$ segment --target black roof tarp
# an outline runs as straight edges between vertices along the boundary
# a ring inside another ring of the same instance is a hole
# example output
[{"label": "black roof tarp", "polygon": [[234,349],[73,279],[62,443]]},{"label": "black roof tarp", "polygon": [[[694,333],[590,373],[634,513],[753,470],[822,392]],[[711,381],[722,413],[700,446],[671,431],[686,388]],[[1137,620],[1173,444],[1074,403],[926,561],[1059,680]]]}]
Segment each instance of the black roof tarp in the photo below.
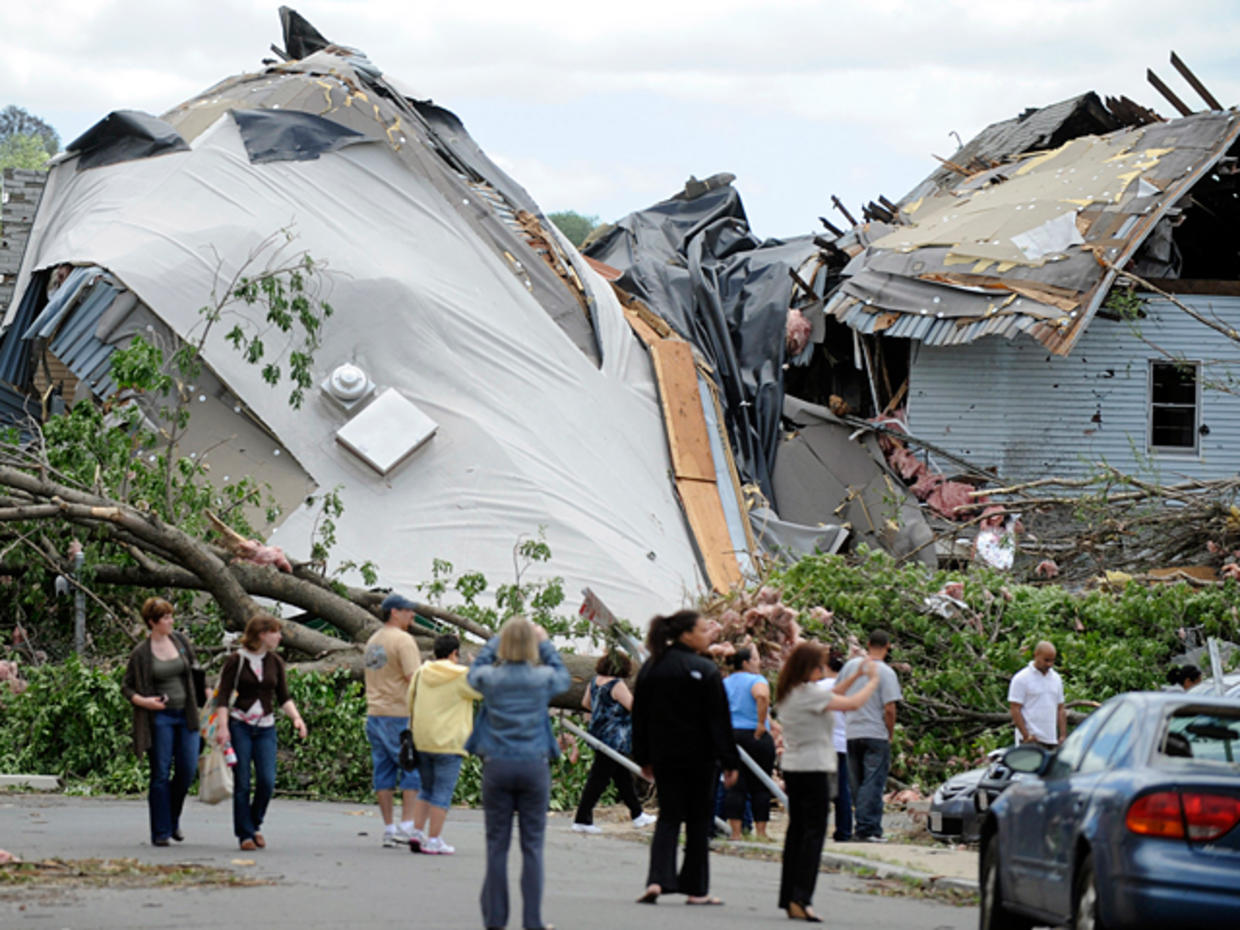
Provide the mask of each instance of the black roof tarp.
[{"label": "black roof tarp", "polygon": [[751,232],[738,192],[729,184],[730,176],[717,176],[706,182],[691,181],[682,193],[622,219],[584,249],[588,256],[622,271],[616,284],[643,300],[707,358],[720,391],[726,424],[743,481],[756,484],[778,509],[771,477],[778,441],[784,392],[783,367],[786,360],[786,324],[793,284],[790,273],[817,251],[809,236],[788,240],[761,240]]}]

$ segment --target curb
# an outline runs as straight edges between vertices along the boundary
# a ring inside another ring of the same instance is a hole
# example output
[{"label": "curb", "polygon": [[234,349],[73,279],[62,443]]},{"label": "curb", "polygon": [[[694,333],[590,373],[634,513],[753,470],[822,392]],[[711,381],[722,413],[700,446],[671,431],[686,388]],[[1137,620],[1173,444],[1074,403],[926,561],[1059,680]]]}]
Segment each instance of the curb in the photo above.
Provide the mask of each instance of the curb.
[{"label": "curb", "polygon": [[[979,893],[979,883],[975,880],[933,874],[876,859],[833,852],[824,851],[821,857],[822,864],[830,867],[854,872],[863,870],[880,878],[896,878],[928,887],[948,889],[974,894]],[[737,848],[770,852],[780,848],[769,843],[736,842],[727,844],[733,848]]]},{"label": "curb", "polygon": [[914,882],[928,887],[945,888],[973,893],[979,893],[979,883],[975,880],[933,874],[885,862],[881,860],[832,852],[824,852],[822,856],[823,864],[851,870],[864,869],[872,871],[880,878],[892,877]]}]

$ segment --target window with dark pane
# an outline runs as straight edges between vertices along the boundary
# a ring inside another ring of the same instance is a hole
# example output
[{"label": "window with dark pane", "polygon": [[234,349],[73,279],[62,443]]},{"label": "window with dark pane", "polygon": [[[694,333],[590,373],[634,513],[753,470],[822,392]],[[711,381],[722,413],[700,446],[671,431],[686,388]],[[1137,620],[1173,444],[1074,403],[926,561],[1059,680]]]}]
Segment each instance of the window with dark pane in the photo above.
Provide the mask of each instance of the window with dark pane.
[{"label": "window with dark pane", "polygon": [[1150,445],[1151,449],[1196,450],[1198,433],[1199,381],[1199,367],[1197,363],[1153,361],[1151,365],[1150,390]]}]

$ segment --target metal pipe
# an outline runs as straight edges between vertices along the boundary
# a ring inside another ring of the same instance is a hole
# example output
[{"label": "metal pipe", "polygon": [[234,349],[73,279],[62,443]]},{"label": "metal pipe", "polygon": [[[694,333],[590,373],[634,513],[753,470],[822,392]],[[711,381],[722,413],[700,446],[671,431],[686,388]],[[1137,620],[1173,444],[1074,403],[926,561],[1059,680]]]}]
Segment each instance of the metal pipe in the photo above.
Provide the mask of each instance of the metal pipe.
[{"label": "metal pipe", "polygon": [[[602,752],[631,772],[645,779],[640,767],[630,759],[597,739],[569,720],[561,717],[560,722],[562,726],[596,750]],[[730,832],[730,828],[726,822],[717,817],[714,820],[716,828],[725,832]]]},{"label": "metal pipe", "polygon": [[80,583],[80,574],[84,564],[85,554],[79,551],[75,556],[73,566],[74,592],[74,644],[75,652],[79,655],[84,655],[86,650],[85,635],[85,599],[83,589]]},{"label": "metal pipe", "polygon": [[742,761],[764,785],[780,802],[786,809],[788,804],[788,798],[786,794],[774,781],[739,744],[736,749]]}]

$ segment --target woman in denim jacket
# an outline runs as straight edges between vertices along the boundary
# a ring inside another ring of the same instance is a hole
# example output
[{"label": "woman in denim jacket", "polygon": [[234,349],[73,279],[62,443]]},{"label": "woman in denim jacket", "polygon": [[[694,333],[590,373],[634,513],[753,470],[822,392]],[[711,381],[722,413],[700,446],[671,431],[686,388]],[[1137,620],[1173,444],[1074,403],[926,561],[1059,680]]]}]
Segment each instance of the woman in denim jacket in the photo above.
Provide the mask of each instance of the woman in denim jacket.
[{"label": "woman in denim jacket", "polygon": [[478,654],[468,673],[468,684],[482,695],[481,709],[465,749],[483,759],[482,795],[487,849],[486,873],[480,899],[485,927],[506,927],[508,916],[507,860],[513,813],[518,815],[523,864],[522,868],[523,928],[542,928],[541,901],[544,882],[543,850],[550,785],[549,761],[559,756],[547,709],[550,699],[570,688],[571,676],[542,628],[521,617],[511,617]]}]

